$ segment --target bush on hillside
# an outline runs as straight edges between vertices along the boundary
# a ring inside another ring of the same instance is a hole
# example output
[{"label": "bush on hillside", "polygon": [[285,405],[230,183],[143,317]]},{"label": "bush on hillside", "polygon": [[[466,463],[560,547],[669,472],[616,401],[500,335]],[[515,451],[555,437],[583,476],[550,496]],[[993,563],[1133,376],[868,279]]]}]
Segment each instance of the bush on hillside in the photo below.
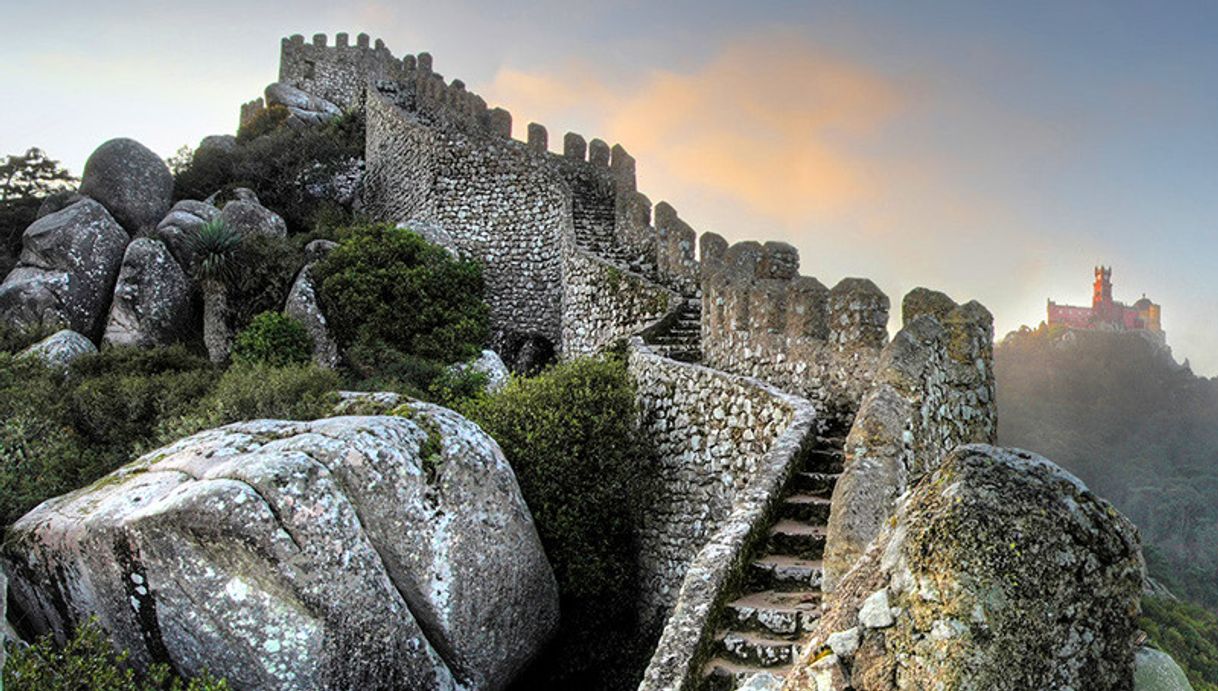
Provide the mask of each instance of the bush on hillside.
[{"label": "bush on hillside", "polygon": [[580,359],[559,365],[532,379],[514,378],[501,393],[474,400],[464,411],[500,444],[515,473],[555,573],[560,589],[562,620],[553,646],[519,688],[634,688],[641,672],[636,613],[638,534],[642,515],[652,499],[652,454],[637,425],[634,388],[622,359]]},{"label": "bush on hillside", "polygon": [[13,691],[170,691],[228,691],[227,683],[206,673],[186,681],[175,675],[167,664],[159,663],[151,665],[144,675],[138,675],[126,663],[128,654],[115,655],[103,630],[95,621],[91,620],[80,627],[63,648],[57,646],[51,633],[41,637],[29,647],[15,646],[3,669],[3,687]]},{"label": "bush on hillside", "polygon": [[274,366],[299,365],[308,363],[312,358],[313,341],[303,324],[297,319],[276,311],[268,311],[257,315],[245,329],[238,333],[234,341],[232,352],[233,362],[240,364],[264,364]]},{"label": "bush on hillside", "polygon": [[415,233],[388,225],[367,225],[351,229],[346,239],[317,264],[315,274],[319,299],[336,341],[347,351],[355,347],[370,355],[382,348],[441,363],[450,363],[476,356],[489,336],[489,308],[483,300],[483,282],[480,266],[472,261],[454,259],[443,249],[428,242]]},{"label": "bush on hillside", "polygon": [[239,331],[247,327],[258,314],[282,309],[295,276],[304,263],[304,252],[292,240],[258,235],[243,237],[233,252],[231,263],[234,269],[226,274],[224,281],[229,309],[228,321],[230,328]]}]

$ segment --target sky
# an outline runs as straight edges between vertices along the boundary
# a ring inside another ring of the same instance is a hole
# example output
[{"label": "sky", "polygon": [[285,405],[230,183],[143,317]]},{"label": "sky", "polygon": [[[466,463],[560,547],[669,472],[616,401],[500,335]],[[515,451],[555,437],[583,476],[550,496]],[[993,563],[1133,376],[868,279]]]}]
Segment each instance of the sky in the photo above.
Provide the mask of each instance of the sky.
[{"label": "sky", "polygon": [[942,290],[959,301],[978,299],[995,314],[997,335],[1044,320],[1046,300],[1087,305],[1094,265],[1112,265],[1115,298],[1131,303],[1144,294],[1163,305],[1163,324],[1176,356],[1204,376],[1218,375],[1218,88],[1218,2],[793,2],[616,2],[576,0],[533,2],[229,2],[61,1],[52,22],[36,3],[0,0],[0,26],[33,28],[7,32],[0,48],[0,156],[37,145],[78,173],[91,150],[110,137],[132,136],[166,157],[209,134],[235,131],[239,107],[276,78],[281,36],[367,32],[398,54],[432,52],[436,70],[511,111],[518,139],[530,120],[546,124],[555,148],[567,130],[621,144],[638,160],[639,188],[655,202],[666,200],[699,232],[717,232],[730,240],[785,240],[800,249],[803,272],[830,286],[847,275],[871,278],[891,297],[895,316],[902,296],[916,285]]}]

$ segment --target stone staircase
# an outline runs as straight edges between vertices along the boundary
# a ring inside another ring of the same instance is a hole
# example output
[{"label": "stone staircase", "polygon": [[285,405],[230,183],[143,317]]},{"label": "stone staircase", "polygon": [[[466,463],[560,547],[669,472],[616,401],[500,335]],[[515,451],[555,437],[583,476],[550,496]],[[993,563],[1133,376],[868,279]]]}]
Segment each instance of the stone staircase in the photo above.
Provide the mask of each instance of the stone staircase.
[{"label": "stone staircase", "polygon": [[576,246],[612,263],[644,276],[654,281],[657,274],[654,262],[635,255],[618,241],[615,232],[616,217],[613,198],[578,192],[573,196],[572,215],[575,234]]},{"label": "stone staircase", "polygon": [[672,359],[684,362],[699,362],[701,358],[701,299],[696,297],[686,299],[679,312],[677,319],[668,328],[651,335],[647,339],[648,344],[659,354]]},{"label": "stone staircase", "polygon": [[764,671],[783,678],[795,663],[820,616],[822,561],[831,495],[842,468],[844,435],[827,433],[818,436],[812,448],[806,452],[804,466],[789,482],[766,540],[756,548],[740,587],[719,613],[712,658],[704,665],[702,688],[708,691],[732,691],[753,675]]}]

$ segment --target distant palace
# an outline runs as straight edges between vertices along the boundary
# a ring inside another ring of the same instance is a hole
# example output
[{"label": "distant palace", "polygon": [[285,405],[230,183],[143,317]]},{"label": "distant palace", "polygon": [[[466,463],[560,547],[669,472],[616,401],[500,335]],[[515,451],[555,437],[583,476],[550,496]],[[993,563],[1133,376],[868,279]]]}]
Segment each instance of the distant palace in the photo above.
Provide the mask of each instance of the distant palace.
[{"label": "distant palace", "polygon": [[1073,329],[1099,331],[1141,331],[1153,334],[1161,341],[1165,341],[1165,334],[1161,327],[1161,306],[1148,299],[1145,295],[1131,306],[1112,300],[1111,267],[1095,267],[1095,277],[1093,289],[1093,301],[1090,307],[1060,305],[1048,300],[1048,325],[1069,327]]}]

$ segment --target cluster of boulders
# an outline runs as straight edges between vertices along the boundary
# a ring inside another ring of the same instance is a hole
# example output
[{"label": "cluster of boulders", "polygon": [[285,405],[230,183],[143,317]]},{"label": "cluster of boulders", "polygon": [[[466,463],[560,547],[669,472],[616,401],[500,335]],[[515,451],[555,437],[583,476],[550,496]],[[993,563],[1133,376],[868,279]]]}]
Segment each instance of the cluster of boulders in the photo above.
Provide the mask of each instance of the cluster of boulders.
[{"label": "cluster of boulders", "polygon": [[188,676],[208,669],[239,689],[405,688],[414,689],[504,689],[544,645],[557,627],[559,602],[555,579],[513,472],[496,443],[478,427],[450,410],[389,395],[385,402],[398,406],[392,415],[335,417],[312,422],[252,421],[203,432],[146,455],[88,487],[44,503],[13,525],[3,553],[14,606],[32,630],[62,637],[94,615],[118,649],[128,649],[136,666],[164,660]]},{"label": "cluster of boulders", "polygon": [[23,234],[20,260],[0,285],[0,319],[17,328],[70,329],[90,342],[149,347],[185,339],[194,327],[193,237],[202,225],[217,218],[242,235],[259,234],[282,237],[288,232],[283,218],[262,205],[250,190],[237,190],[234,199],[220,207],[211,201],[183,200],[173,204],[173,178],[164,161],[141,144],[129,139],[114,139],[100,146],[86,162],[79,191],[54,194],[40,208],[37,219]]}]

